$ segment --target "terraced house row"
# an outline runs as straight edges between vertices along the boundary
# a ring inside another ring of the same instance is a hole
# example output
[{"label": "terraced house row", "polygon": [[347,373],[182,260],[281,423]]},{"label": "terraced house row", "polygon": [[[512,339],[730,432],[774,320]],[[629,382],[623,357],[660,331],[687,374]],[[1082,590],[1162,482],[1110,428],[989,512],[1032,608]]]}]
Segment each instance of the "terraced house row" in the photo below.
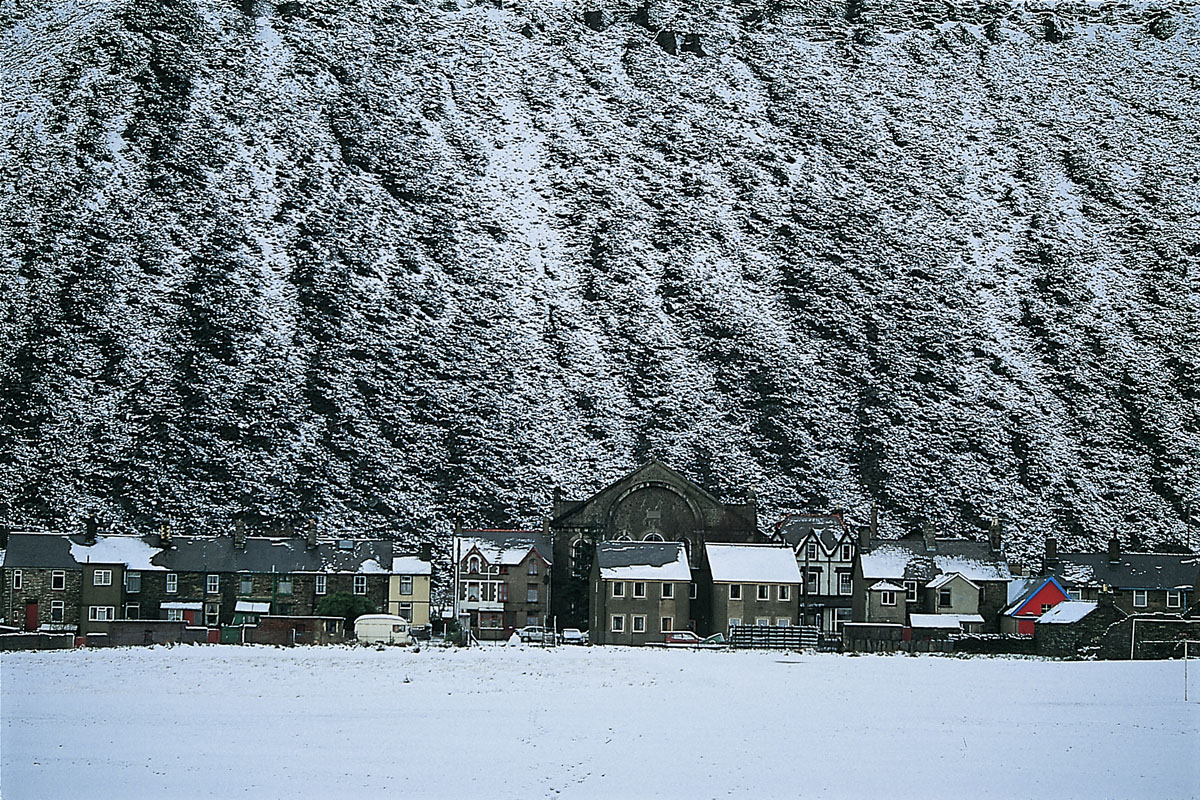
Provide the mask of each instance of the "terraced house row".
[{"label": "terraced house row", "polygon": [[248,537],[238,524],[230,536],[202,537],[162,535],[140,536],[102,535],[94,533],[15,532],[8,534],[3,554],[3,585],[0,594],[0,611],[7,626],[23,631],[69,632],[84,636],[108,633],[115,623],[139,620],[158,620],[214,629],[260,621],[263,617],[318,618],[322,599],[341,593],[362,599],[367,607],[405,617],[416,626],[429,623],[431,565],[429,555],[397,553],[393,543],[385,540],[319,539],[311,526],[303,537]]}]

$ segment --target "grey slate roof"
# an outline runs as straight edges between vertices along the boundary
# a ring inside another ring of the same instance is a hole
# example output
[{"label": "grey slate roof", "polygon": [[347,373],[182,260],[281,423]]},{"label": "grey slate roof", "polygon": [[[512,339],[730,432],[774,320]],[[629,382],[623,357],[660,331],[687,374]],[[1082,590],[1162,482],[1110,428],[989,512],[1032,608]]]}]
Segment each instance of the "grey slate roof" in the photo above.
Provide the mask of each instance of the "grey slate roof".
[{"label": "grey slate roof", "polygon": [[793,547],[806,538],[815,530],[826,552],[832,552],[838,541],[850,532],[838,516],[831,514],[790,514],[777,527],[776,536]]},{"label": "grey slate roof", "polygon": [[[477,546],[489,560],[495,563],[509,563],[505,555],[527,550],[532,547],[537,550],[538,554],[550,564],[553,560],[553,552],[549,537],[540,532],[512,530],[474,529],[463,529],[460,537],[463,543],[461,554],[464,558],[472,545]],[[520,559],[524,558],[525,553],[521,552]]]},{"label": "grey slate roof", "polygon": [[942,573],[959,572],[972,581],[1002,581],[1007,583],[1011,578],[1005,554],[991,552],[988,543],[964,539],[936,539],[936,552],[928,552],[922,539],[905,538],[896,540],[875,540],[867,553],[859,554],[865,579],[876,579],[928,581]]},{"label": "grey slate roof", "polygon": [[[317,548],[308,548],[305,539],[247,537],[245,550],[235,549],[232,537],[197,537],[175,536],[170,549],[161,549],[157,535],[140,537],[101,536],[101,540],[137,540],[156,553],[149,560],[153,566],[169,571],[188,572],[254,572],[258,573],[335,572],[389,572],[392,563],[394,543],[383,540],[344,540],[351,543],[350,549],[342,549],[336,541],[319,541]],[[82,564],[71,554],[73,544],[77,553],[87,554],[81,534],[70,536],[52,533],[12,533],[9,537],[5,568],[80,569]]]},{"label": "grey slate roof", "polygon": [[1098,586],[1104,584],[1123,589],[1145,589],[1152,590],[1185,588],[1194,589],[1200,565],[1200,556],[1193,554],[1166,554],[1122,553],[1117,561],[1111,563],[1106,553],[1060,553],[1057,566],[1046,571],[1058,578],[1064,586]]},{"label": "grey slate roof", "polygon": [[597,547],[596,556],[599,568],[642,566],[661,567],[678,561],[682,544],[677,542],[635,542],[622,540],[601,542]]}]

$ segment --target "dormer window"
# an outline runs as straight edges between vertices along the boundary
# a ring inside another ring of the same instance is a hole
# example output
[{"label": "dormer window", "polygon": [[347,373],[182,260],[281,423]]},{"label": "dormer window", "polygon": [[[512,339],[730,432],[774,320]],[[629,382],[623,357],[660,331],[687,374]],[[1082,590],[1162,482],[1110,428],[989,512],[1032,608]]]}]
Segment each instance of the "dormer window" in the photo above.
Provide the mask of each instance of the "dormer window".
[{"label": "dormer window", "polygon": [[477,555],[473,555],[468,558],[467,565],[467,572],[474,574],[480,573],[482,570],[482,559]]}]

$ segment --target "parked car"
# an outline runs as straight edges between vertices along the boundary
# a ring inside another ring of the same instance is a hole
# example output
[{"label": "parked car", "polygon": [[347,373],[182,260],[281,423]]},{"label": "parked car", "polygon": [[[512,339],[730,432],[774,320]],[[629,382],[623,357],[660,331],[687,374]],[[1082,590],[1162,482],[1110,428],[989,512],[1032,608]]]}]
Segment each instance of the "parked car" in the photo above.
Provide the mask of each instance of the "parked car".
[{"label": "parked car", "polygon": [[561,632],[560,639],[561,643],[566,644],[581,645],[585,645],[589,644],[588,634],[576,628],[566,628]]},{"label": "parked car", "polygon": [[665,647],[680,648],[684,647],[710,649],[718,649],[726,646],[726,639],[723,633],[717,633],[707,637],[701,637],[693,631],[675,631],[665,635],[664,642]]},{"label": "parked car", "polygon": [[532,642],[541,643],[545,641],[548,632],[546,628],[542,626],[532,626],[532,625],[516,630],[522,643]]},{"label": "parked car", "polygon": [[424,625],[422,626],[415,626],[410,628],[410,635],[414,640],[430,641],[432,637],[432,625]]}]

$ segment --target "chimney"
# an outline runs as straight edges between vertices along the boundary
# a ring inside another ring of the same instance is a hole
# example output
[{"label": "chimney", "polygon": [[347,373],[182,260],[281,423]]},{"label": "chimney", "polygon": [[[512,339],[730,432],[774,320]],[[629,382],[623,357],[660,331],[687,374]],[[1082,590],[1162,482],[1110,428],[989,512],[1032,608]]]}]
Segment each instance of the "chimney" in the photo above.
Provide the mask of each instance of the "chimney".
[{"label": "chimney", "polygon": [[1106,584],[1101,586],[1097,596],[1097,608],[1110,608],[1115,606],[1115,594],[1110,587]]},{"label": "chimney", "polygon": [[455,537],[461,537],[463,530],[461,516],[456,516],[455,520],[455,524],[454,533]]},{"label": "chimney", "polygon": [[90,511],[86,519],[86,524],[84,538],[84,544],[88,546],[97,544],[98,526],[98,522],[94,511]]},{"label": "chimney", "polygon": [[162,549],[170,549],[172,546],[172,534],[168,523],[163,523],[160,528],[159,539],[159,544]]},{"label": "chimney", "polygon": [[420,560],[427,562],[432,562],[432,544],[428,542],[421,543],[419,554]]},{"label": "chimney", "polygon": [[1120,542],[1115,532],[1108,542],[1108,558],[1109,562],[1118,562],[1121,558]]},{"label": "chimney", "polygon": [[936,553],[937,549],[936,544],[936,535],[933,523],[927,520],[922,523],[922,535],[926,552],[932,553]]},{"label": "chimney", "polygon": [[1045,540],[1045,552],[1043,566],[1043,573],[1047,574],[1056,571],[1058,566],[1057,541],[1054,536],[1048,536]]},{"label": "chimney", "polygon": [[317,525],[315,519],[310,517],[305,521],[305,530],[306,546],[309,548],[315,548],[318,546],[317,533]]},{"label": "chimney", "polygon": [[1002,524],[998,515],[993,517],[990,523],[988,535],[989,551],[994,554],[1003,552]]},{"label": "chimney", "polygon": [[239,516],[234,519],[234,527],[233,540],[235,549],[244,551],[246,547],[246,533],[244,520]]}]

